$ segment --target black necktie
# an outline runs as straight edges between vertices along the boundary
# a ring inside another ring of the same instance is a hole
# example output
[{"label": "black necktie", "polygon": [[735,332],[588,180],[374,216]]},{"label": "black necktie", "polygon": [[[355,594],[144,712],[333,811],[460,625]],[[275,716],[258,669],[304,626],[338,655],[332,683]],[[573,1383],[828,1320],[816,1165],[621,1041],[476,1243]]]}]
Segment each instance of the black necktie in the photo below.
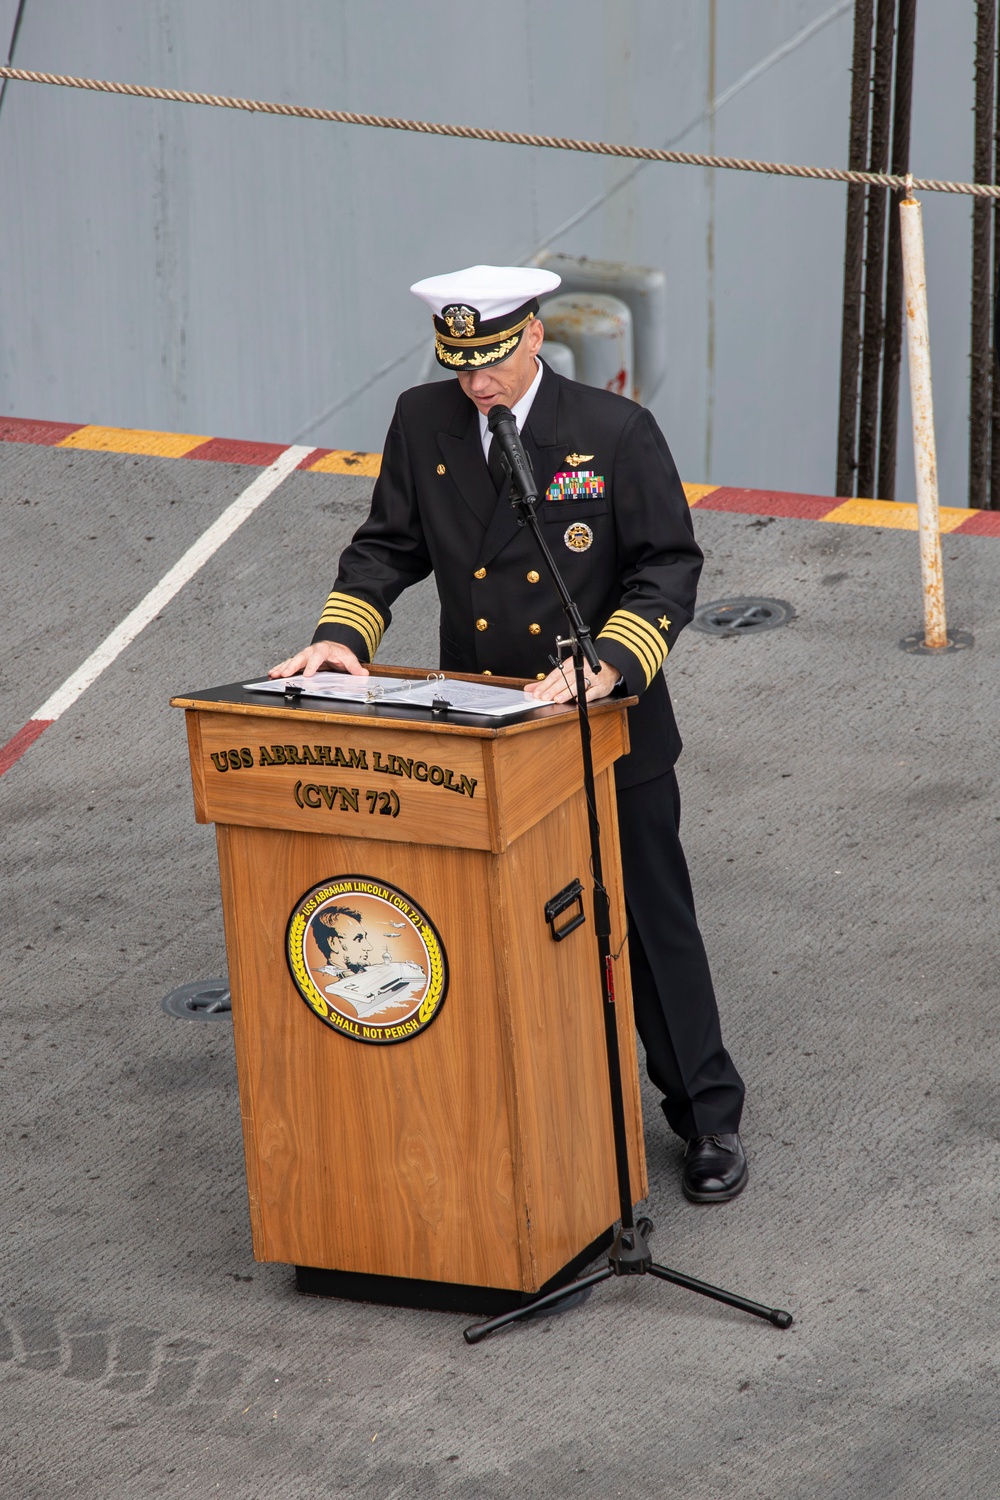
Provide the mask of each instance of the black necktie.
[{"label": "black necktie", "polygon": [[507,473],[502,461],[502,451],[496,434],[494,432],[490,445],[487,458],[488,469],[498,494],[501,490],[507,477]]}]

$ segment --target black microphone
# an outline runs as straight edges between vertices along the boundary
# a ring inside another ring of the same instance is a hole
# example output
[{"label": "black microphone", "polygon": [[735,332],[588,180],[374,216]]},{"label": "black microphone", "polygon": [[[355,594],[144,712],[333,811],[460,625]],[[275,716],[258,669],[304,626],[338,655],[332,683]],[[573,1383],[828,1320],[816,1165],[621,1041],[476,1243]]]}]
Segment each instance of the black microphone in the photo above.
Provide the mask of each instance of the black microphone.
[{"label": "black microphone", "polygon": [[517,493],[522,500],[538,501],[537,487],[530,464],[518,431],[516,421],[510,409],[498,403],[490,409],[487,416],[488,427],[497,439]]}]

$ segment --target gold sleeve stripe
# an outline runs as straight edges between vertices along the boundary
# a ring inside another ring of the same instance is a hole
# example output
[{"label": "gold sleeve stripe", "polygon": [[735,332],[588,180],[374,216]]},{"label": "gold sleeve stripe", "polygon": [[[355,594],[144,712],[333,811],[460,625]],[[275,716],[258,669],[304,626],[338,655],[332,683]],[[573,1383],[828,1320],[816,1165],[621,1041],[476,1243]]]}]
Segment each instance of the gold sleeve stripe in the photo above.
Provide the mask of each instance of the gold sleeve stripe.
[{"label": "gold sleeve stripe", "polygon": [[643,665],[647,687],[654,676],[661,668],[667,653],[666,643],[651,624],[642,617],[630,611],[620,610],[614,613],[600,632],[598,639],[604,634],[630,649]]},{"label": "gold sleeve stripe", "polygon": [[384,619],[376,609],[365,601],[352,596],[334,591],[330,595],[320,618],[319,624],[341,624],[349,626],[363,636],[373,659],[385,629]]},{"label": "gold sleeve stripe", "polygon": [[383,617],[373,608],[364,602],[345,595],[332,594],[328,600],[324,610],[325,617],[335,612],[342,618],[354,619],[363,624],[376,640],[380,640],[385,628]]},{"label": "gold sleeve stripe", "polygon": [[611,618],[621,625],[630,625],[646,638],[656,652],[661,665],[667,654],[666,642],[657,629],[645,618],[633,612],[625,610],[618,610]]},{"label": "gold sleeve stripe", "polygon": [[666,642],[654,627],[642,617],[629,611],[619,610],[612,615],[608,623],[619,629],[629,632],[637,639],[641,639],[653,653],[657,663],[657,669],[661,667],[667,653]]},{"label": "gold sleeve stripe", "polygon": [[369,626],[359,619],[338,608],[326,609],[320,619],[320,625],[337,625],[346,626],[358,632],[364,639],[369,658],[373,658],[377,650],[378,643]]},{"label": "gold sleeve stripe", "polygon": [[342,595],[331,595],[324,609],[321,619],[326,622],[335,617],[339,619],[356,621],[379,640],[384,631],[384,623],[380,615],[362,602],[354,600]]},{"label": "gold sleeve stripe", "polygon": [[338,600],[327,604],[320,619],[320,624],[339,624],[348,626],[358,632],[364,639],[371,657],[376,653],[383,631],[374,625],[369,616],[345,602]]},{"label": "gold sleeve stripe", "polygon": [[626,647],[639,661],[643,669],[648,687],[659,667],[652,655],[642,642],[638,641],[633,635],[609,623],[597,636],[598,643],[604,638],[613,640]]},{"label": "gold sleeve stripe", "polygon": [[654,629],[647,619],[643,619],[641,615],[633,615],[630,609],[616,609],[604,628],[610,625],[623,632],[638,642],[642,642],[647,651],[651,651],[655,662],[654,672],[660,670],[667,653],[667,642]]},{"label": "gold sleeve stripe", "polygon": [[319,621],[319,625],[340,625],[347,626],[361,635],[364,640],[370,658],[374,657],[377,647],[377,641],[369,626],[358,617],[351,615],[340,607],[334,606],[325,609]]}]

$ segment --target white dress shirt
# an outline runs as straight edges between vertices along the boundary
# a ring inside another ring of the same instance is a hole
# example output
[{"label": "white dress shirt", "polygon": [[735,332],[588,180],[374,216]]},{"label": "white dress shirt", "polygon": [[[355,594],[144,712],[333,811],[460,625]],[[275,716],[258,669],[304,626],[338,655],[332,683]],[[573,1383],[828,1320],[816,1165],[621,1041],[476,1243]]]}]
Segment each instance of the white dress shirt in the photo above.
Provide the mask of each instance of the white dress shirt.
[{"label": "white dress shirt", "polygon": [[[527,391],[511,410],[520,434],[528,415],[542,378],[543,364],[540,359],[536,361],[538,366],[535,377]],[[486,415],[478,411],[481,439],[484,455],[488,459],[489,451],[493,435],[489,429]]]}]

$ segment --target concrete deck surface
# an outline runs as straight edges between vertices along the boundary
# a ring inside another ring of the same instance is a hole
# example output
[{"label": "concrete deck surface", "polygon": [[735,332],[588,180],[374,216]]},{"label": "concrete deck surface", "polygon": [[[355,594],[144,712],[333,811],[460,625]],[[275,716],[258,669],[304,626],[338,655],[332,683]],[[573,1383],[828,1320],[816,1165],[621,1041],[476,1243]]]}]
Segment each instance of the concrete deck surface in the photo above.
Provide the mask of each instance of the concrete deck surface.
[{"label": "concrete deck surface", "polygon": [[[934,660],[903,654],[897,642],[919,624],[916,537],[906,532],[695,511],[707,560],[701,599],[763,593],[792,602],[792,625],[737,642],[686,632],[667,668],[687,746],[680,765],[685,839],[730,1047],[750,1084],[744,1134],[753,1174],[746,1194],[728,1207],[694,1208],[679,1194],[679,1150],[647,1092],[645,1126],[658,1259],[796,1313],[788,1333],[655,1282],[607,1284],[579,1308],[467,1348],[461,1318],[298,1297],[289,1268],[252,1261],[230,1024],[178,1023],[159,1009],[171,986],[225,972],[214,837],[193,821],[183,721],[169,694],[259,673],[309,636],[342,547],[368,506],[369,479],[295,473],[65,716],[0,780],[5,874],[0,1072],[3,1230],[0,1242],[0,1493],[4,1500],[146,1500],[150,1497],[607,1500],[616,1496],[754,1500],[995,1498],[1000,1492],[997,1259],[1000,1104],[997,900],[1000,542],[986,537],[945,537],[949,621],[974,633],[974,649]],[[10,445],[0,448],[1,743],[6,741],[253,476],[245,467]],[[407,599],[383,646],[383,660],[435,665],[433,590]]]}]

